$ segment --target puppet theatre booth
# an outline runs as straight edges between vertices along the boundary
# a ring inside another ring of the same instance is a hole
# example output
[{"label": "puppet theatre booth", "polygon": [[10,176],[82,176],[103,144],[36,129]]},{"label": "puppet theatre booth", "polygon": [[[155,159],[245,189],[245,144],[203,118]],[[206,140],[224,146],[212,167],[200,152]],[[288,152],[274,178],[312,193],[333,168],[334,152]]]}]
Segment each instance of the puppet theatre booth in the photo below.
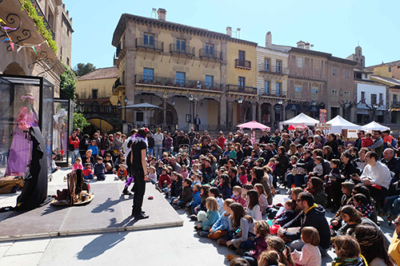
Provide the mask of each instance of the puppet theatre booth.
[{"label": "puppet theatre booth", "polygon": [[0,165],[0,189],[1,193],[10,193],[22,189],[21,193],[17,199],[16,209],[27,210],[33,209],[50,201],[48,197],[48,176],[51,172],[51,154],[53,118],[53,94],[54,86],[45,79],[40,77],[18,76],[14,76],[0,75],[0,136],[1,140],[0,147],[1,164]]}]

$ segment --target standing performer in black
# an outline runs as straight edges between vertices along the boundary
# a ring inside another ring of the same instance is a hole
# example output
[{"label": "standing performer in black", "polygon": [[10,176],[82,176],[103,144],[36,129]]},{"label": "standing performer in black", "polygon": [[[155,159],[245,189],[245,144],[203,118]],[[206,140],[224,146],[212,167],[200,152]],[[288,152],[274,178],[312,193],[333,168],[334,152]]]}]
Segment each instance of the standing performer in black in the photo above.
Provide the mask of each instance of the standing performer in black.
[{"label": "standing performer in black", "polygon": [[128,144],[132,148],[126,159],[128,167],[128,173],[134,177],[134,193],[132,215],[136,220],[149,218],[142,210],[142,205],[145,192],[146,182],[144,182],[148,179],[147,174],[147,164],[146,160],[147,144],[146,134],[149,132],[147,128],[141,128]]}]

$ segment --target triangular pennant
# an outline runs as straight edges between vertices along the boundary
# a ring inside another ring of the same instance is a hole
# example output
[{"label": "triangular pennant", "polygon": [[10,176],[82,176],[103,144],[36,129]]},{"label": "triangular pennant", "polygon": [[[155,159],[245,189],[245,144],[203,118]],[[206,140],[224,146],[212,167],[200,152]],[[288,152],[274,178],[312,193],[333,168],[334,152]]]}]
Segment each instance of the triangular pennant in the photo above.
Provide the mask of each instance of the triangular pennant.
[{"label": "triangular pennant", "polygon": [[11,42],[10,43],[12,50],[13,52],[14,50],[14,44],[15,43]]},{"label": "triangular pennant", "polygon": [[11,39],[7,38],[1,41],[2,42],[9,41]]},{"label": "triangular pennant", "polygon": [[35,54],[37,54],[36,50],[34,46],[32,46],[33,51],[34,49]]},{"label": "triangular pennant", "polygon": [[14,30],[14,32],[17,28],[3,27],[4,30]]},{"label": "triangular pennant", "polygon": [[17,53],[24,47],[22,46],[20,46],[17,51]]},{"label": "triangular pennant", "polygon": [[41,45],[40,43],[38,46],[39,50],[41,46]]},{"label": "triangular pennant", "polygon": [[6,26],[6,22],[4,20],[0,19],[0,22],[4,23]]}]

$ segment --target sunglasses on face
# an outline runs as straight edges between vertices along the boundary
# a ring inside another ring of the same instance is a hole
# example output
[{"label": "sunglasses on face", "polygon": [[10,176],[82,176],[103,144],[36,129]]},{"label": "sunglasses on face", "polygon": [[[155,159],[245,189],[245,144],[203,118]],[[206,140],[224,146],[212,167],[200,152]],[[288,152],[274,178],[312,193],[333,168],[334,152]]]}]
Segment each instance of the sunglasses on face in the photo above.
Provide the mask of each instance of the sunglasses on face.
[{"label": "sunglasses on face", "polygon": [[395,226],[398,226],[400,223],[400,222],[396,221],[394,223]]},{"label": "sunglasses on face", "polygon": [[301,202],[303,200],[301,199],[297,199],[296,202]]}]

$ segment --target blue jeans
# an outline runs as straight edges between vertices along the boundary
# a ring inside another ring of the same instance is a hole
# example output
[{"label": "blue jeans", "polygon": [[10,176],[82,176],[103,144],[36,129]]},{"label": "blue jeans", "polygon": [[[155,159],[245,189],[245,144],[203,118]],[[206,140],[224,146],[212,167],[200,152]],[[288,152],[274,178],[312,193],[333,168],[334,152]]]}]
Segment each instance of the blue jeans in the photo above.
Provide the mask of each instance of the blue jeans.
[{"label": "blue jeans", "polygon": [[287,180],[288,186],[290,189],[293,183],[294,183],[296,187],[301,187],[304,181],[304,175],[300,175],[298,174],[294,176],[293,177],[292,173],[289,173],[287,176]]},{"label": "blue jeans", "polygon": [[155,151],[155,156],[157,159],[158,160],[162,158],[162,145],[155,145],[154,149]]},{"label": "blue jeans", "polygon": [[148,155],[154,156],[152,155],[154,155],[153,151],[153,148],[148,148]]},{"label": "blue jeans", "polygon": [[175,199],[177,199],[177,197],[172,197],[170,203],[172,205],[176,205],[180,207],[185,207],[187,202],[183,201],[184,200],[179,200],[179,198],[176,204],[174,202]]},{"label": "blue jeans", "polygon": [[240,243],[239,248],[242,249],[247,250],[254,249],[255,247],[254,241],[250,240],[246,240],[248,241],[244,241]]},{"label": "blue jeans", "polygon": [[396,196],[392,196],[385,199],[385,201],[383,209],[384,212],[388,213],[390,209],[390,214],[396,216],[398,216],[400,208],[400,196],[398,195],[394,195]]},{"label": "blue jeans", "polygon": [[76,159],[77,158],[81,158],[80,154],[79,149],[73,149],[75,150],[71,152],[70,150],[71,158],[71,164],[74,164]]}]

